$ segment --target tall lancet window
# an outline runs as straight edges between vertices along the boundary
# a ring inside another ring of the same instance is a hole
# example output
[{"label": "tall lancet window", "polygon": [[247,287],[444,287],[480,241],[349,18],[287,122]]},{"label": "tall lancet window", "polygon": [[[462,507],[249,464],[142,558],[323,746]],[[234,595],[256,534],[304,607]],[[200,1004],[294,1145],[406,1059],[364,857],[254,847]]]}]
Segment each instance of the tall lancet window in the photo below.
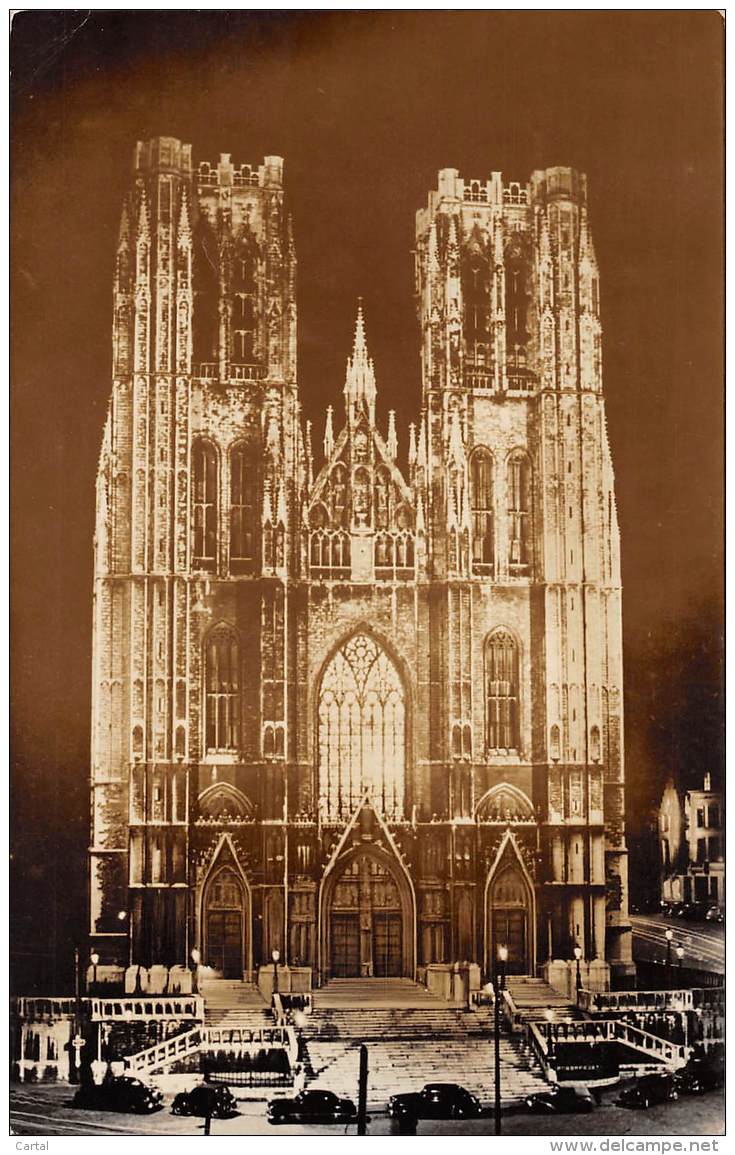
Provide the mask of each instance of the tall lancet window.
[{"label": "tall lancet window", "polygon": [[531,505],[532,499],[532,475],[530,462],[524,453],[514,453],[508,463],[507,489],[508,507],[508,554],[509,570],[511,574],[522,576],[529,572],[532,561]]},{"label": "tall lancet window", "polygon": [[257,478],[256,467],[253,455],[249,447],[241,443],[232,448],[230,459],[230,561],[236,568],[240,568],[240,563],[250,563],[255,557],[255,542],[257,490]]},{"label": "tall lancet window", "polygon": [[391,820],[402,819],[405,807],[405,704],[403,687],[397,669],[387,654],[367,634],[356,634],[338,650],[325,670],[320,688],[318,709],[319,771],[320,807],[324,818],[346,820],[366,791],[385,817]]},{"label": "tall lancet window", "polygon": [[239,746],[240,712],[240,661],[238,640],[233,630],[225,626],[218,626],[210,634],[206,642],[205,669],[206,701],[205,706],[205,743],[207,752],[237,750]]},{"label": "tall lancet window", "polygon": [[212,570],[216,569],[218,504],[217,453],[212,443],[199,439],[192,445],[192,474],[193,568],[198,569]]},{"label": "tall lancet window", "polygon": [[[204,375],[212,375],[219,355],[219,249],[215,235],[206,223],[200,222],[195,235],[193,262],[194,309],[193,314],[193,360],[201,367],[197,370]],[[202,364],[210,368],[201,369]]]},{"label": "tall lancet window", "polygon": [[528,272],[526,262],[519,253],[510,254],[506,262],[506,343],[508,370],[525,370],[527,362],[527,344],[529,337],[527,328],[528,294]]},{"label": "tall lancet window", "polygon": [[518,750],[519,743],[518,651],[515,641],[508,631],[500,629],[493,632],[487,640],[485,650],[486,708],[486,724],[487,744],[488,750]]},{"label": "tall lancet window", "polygon": [[493,462],[489,451],[484,448],[477,448],[472,456],[470,466],[472,525],[472,560],[474,573],[491,574],[494,564],[494,507]]},{"label": "tall lancet window", "polygon": [[241,248],[234,259],[232,266],[232,309],[231,318],[232,346],[231,359],[234,364],[251,364],[255,359],[256,329],[256,253],[245,248]]},{"label": "tall lancet window", "polygon": [[477,255],[465,266],[463,281],[465,355],[471,365],[477,369],[489,369],[491,362],[491,322],[490,313],[491,295],[489,266]]}]

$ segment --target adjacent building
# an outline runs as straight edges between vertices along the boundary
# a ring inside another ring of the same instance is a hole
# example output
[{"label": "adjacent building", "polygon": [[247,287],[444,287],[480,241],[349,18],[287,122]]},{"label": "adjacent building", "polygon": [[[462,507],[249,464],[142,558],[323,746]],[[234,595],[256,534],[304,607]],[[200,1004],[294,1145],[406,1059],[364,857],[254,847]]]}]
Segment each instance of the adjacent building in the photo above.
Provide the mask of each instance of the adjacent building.
[{"label": "adjacent building", "polygon": [[340,398],[315,428],[303,417],[297,372],[296,253],[278,156],[258,164],[193,162],[190,146],[164,136],[138,145],[121,218],[114,280],[113,379],[98,472],[95,554],[90,936],[103,964],[186,965],[193,951],[219,974],[249,980],[277,954],[315,985],[336,976],[429,976],[468,961],[488,973],[501,943],[508,947],[510,971],[533,975],[550,960],[570,960],[577,944],[599,973],[623,984],[632,974],[625,840],[619,535],[602,382],[599,276],[588,216],[586,179],[569,167],[535,171],[527,182],[465,179],[446,168],[416,218],[416,296],[423,396],[405,445],[399,446],[394,414],[379,418],[377,380],[360,307]]},{"label": "adjacent building", "polygon": [[682,794],[670,780],[665,787],[659,811],[658,825],[661,854],[661,900],[666,903],[696,903],[716,905],[724,908],[724,815],[722,790],[713,789],[711,776],[708,772],[704,777],[702,788],[689,790]]}]

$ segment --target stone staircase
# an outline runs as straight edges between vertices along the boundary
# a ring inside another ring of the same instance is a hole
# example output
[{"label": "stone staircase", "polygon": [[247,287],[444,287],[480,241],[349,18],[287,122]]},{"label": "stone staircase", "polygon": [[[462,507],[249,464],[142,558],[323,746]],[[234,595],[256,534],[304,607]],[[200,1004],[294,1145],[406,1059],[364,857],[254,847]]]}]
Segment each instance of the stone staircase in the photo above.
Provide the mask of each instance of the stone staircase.
[{"label": "stone staircase", "polygon": [[205,1001],[205,1026],[226,1029],[259,1030],[274,1024],[270,1010],[256,985],[236,980],[214,978],[200,982],[200,993]]},{"label": "stone staircase", "polygon": [[[389,1096],[397,1092],[419,1090],[428,1082],[457,1082],[476,1095],[486,1107],[494,1095],[494,1047],[492,1010],[484,1006],[473,1011],[448,1005],[414,984],[388,986],[374,981],[352,985],[331,983],[314,994],[314,1005],[303,1031],[308,1084],[356,1099],[360,1044],[368,1046],[368,1102],[373,1108],[385,1105]],[[515,1102],[547,1085],[527,1040],[502,1035],[501,1042],[501,1092],[504,1103]]]},{"label": "stone staircase", "polygon": [[[494,1092],[494,1040],[455,1036],[451,1038],[375,1040],[366,1044],[368,1048],[368,1103],[374,1107],[385,1105],[390,1095],[400,1092],[419,1091],[428,1082],[456,1082],[476,1095],[485,1107],[491,1103]],[[308,1060],[306,1069],[314,1072],[308,1084],[357,1100],[360,1043],[356,1041],[326,1042],[310,1039],[307,1043]],[[546,1088],[547,1084],[530,1050],[514,1039],[505,1037],[501,1039],[501,1096],[504,1104],[519,1101],[527,1095]]]},{"label": "stone staircase", "polygon": [[514,976],[507,979],[505,990],[506,1007],[512,1017],[512,1030],[523,1031],[528,1023],[541,1020],[554,1022],[586,1019],[587,1015],[574,1003],[542,979],[526,976]]}]

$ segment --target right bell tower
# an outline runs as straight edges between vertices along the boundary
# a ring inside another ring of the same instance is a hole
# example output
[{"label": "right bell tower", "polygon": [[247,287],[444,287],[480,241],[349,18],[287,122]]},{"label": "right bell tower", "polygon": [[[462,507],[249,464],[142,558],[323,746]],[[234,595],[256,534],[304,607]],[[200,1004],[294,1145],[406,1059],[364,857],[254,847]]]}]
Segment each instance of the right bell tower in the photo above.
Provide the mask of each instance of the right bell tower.
[{"label": "right bell tower", "polygon": [[[426,545],[430,573],[448,580],[448,599],[465,598],[473,631],[470,696],[480,698],[484,735],[472,751],[473,798],[502,783],[530,784],[538,823],[536,879],[536,958],[547,966],[573,958],[575,949],[619,986],[633,976],[624,819],[623,678],[619,532],[602,384],[599,272],[589,225],[586,176],[569,167],[533,171],[529,182],[506,181],[498,171],[485,180],[464,180],[455,169],[444,169],[416,219],[416,289],[421,338],[423,399],[422,428],[427,454]],[[500,741],[497,703],[503,699],[503,672],[482,659],[489,640],[502,628],[519,654],[516,738]],[[447,539],[447,509],[457,504],[451,493],[457,467],[465,475],[467,562],[453,577]]]}]

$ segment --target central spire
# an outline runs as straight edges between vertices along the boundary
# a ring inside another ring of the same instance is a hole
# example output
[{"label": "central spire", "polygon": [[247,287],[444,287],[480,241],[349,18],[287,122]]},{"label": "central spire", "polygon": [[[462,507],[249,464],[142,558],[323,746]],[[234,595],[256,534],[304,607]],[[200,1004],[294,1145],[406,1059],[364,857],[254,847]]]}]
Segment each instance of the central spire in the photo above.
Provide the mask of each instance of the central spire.
[{"label": "central spire", "polygon": [[346,409],[348,420],[354,421],[362,411],[373,425],[375,417],[376,384],[373,362],[368,354],[361,296],[358,300],[358,306],[352,354],[347,360],[346,378],[344,389]]}]

